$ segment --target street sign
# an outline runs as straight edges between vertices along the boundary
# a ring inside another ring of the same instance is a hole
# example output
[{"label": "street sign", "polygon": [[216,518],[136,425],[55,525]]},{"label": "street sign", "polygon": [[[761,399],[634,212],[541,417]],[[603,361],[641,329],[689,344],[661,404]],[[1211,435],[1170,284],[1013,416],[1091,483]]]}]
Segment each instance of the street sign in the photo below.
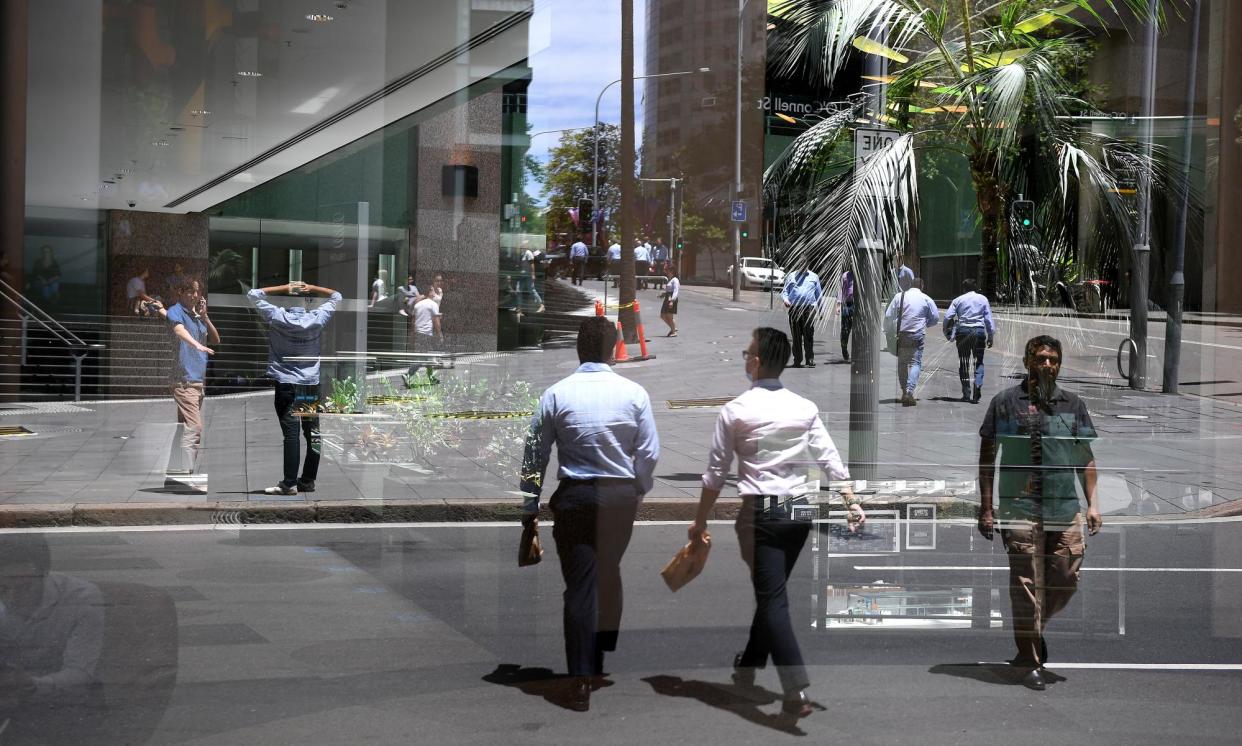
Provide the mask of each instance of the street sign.
[{"label": "street sign", "polygon": [[934,550],[936,546],[936,504],[908,504],[907,509],[906,532],[906,546],[908,550]]},{"label": "street sign", "polygon": [[855,156],[855,165],[859,164],[868,158],[874,155],[895,141],[900,137],[900,133],[895,130],[882,128],[857,128],[854,134]]},{"label": "street sign", "polygon": [[742,223],[747,222],[747,203],[743,200],[736,200],[731,202],[731,218],[732,222],[737,222]]}]

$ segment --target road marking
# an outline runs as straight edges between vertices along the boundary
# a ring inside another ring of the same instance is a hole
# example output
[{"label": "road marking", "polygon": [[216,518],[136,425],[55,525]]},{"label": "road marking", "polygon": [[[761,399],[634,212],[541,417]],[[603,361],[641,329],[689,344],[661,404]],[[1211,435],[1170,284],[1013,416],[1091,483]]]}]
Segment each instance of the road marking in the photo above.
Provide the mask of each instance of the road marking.
[{"label": "road marking", "polygon": [[[993,571],[1009,571],[1009,566],[880,566],[854,565],[853,569],[858,570],[885,571],[976,571],[980,570]],[[1081,571],[1102,572],[1157,572],[1180,573],[1242,573],[1242,568],[1167,568],[1145,567],[1124,568],[1110,567],[1083,567]]]},{"label": "road marking", "polygon": [[[1088,345],[1088,347],[1105,350],[1112,352],[1115,352],[1114,348],[1112,348],[1096,345]],[[1154,360],[1157,356],[1149,353],[1146,357]]]},{"label": "road marking", "polygon": [[1196,671],[1242,671],[1242,664],[1227,663],[1223,664],[1188,663],[1128,663],[1052,662],[1048,667],[1054,671],[1058,669],[1139,670]]},{"label": "road marking", "polygon": [[[1242,351],[1242,346],[1228,345],[1213,343],[1201,342],[1193,340],[1183,339],[1183,343],[1238,351]],[[1086,332],[1110,334],[1124,338],[1129,336],[1127,332],[1119,332],[1106,329],[1094,329],[1079,325],[1078,330]],[[1051,322],[1038,322],[1004,316],[1007,322],[1034,326],[1047,327]],[[1165,338],[1149,335],[1149,340],[1164,342]],[[1113,349],[1100,347],[1100,349]]]}]

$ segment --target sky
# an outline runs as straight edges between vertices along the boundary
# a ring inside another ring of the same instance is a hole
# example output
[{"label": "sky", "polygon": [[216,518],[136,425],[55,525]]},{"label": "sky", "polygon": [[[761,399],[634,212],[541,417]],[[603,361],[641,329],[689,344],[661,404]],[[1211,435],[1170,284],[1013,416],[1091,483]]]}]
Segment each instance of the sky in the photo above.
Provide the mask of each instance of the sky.
[{"label": "sky", "polygon": [[[590,128],[593,122],[595,101],[602,88],[621,76],[620,50],[621,46],[620,3],[616,0],[535,0],[535,15],[530,24],[530,65],[533,77],[528,92],[528,119],[532,133],[568,128]],[[644,75],[646,1],[635,0],[634,34],[635,76]],[[619,84],[610,87],[600,102],[601,122],[616,123],[620,117],[621,88]],[[551,149],[557,145],[562,132],[537,135],[531,143],[531,155],[546,164]],[[642,81],[635,81],[635,146],[642,145]],[[542,203],[541,184],[530,184],[527,191]],[[583,32],[589,26],[592,33]]]}]

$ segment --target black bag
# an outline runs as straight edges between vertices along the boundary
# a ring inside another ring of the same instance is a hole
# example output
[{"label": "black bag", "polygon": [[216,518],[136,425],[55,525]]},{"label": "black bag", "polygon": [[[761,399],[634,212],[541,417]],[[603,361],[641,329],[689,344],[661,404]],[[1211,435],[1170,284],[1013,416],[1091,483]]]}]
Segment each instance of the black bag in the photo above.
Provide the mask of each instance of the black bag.
[{"label": "black bag", "polygon": [[899,306],[899,310],[897,319],[892,331],[886,331],[886,346],[888,352],[895,356],[898,355],[898,349],[900,329],[900,325],[904,311],[904,298],[906,291],[902,291]]}]

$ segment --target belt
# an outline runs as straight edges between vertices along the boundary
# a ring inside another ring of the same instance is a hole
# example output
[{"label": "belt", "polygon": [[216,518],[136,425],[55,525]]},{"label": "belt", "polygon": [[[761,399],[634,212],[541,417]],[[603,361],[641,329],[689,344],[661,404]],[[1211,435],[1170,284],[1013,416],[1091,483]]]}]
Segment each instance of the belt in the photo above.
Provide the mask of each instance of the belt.
[{"label": "belt", "polygon": [[596,484],[629,484],[634,482],[634,478],[620,478],[596,477],[587,479],[575,478],[565,478],[558,480],[562,483],[595,485]]}]

